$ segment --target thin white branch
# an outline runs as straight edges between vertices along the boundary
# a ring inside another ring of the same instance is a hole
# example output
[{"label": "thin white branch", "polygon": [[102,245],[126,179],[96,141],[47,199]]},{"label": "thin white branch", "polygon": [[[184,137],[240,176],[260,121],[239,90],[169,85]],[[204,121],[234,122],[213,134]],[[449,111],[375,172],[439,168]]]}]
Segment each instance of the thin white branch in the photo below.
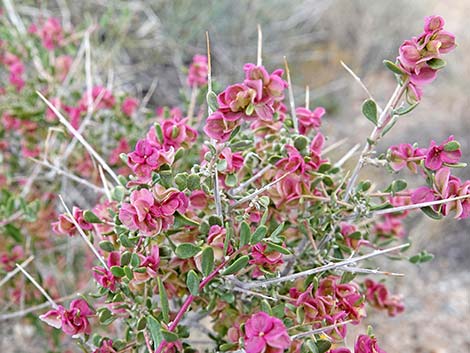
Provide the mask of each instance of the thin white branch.
[{"label": "thin white branch", "polygon": [[67,214],[72,222],[87,245],[92,251],[93,253],[96,257],[101,263],[105,269],[109,270],[109,268],[106,262],[93,245],[88,238],[83,230],[80,226],[75,218],[72,214],[67,206],[64,201],[61,195],[59,195],[59,198]]},{"label": "thin white branch", "polygon": [[285,66],[288,85],[288,94],[291,111],[291,114],[293,122],[294,129],[297,134],[299,133],[298,119],[297,118],[295,108],[295,103],[293,90],[290,73],[288,65],[287,59],[284,55],[284,60]]},{"label": "thin white branch", "polygon": [[316,334],[322,333],[329,330],[346,325],[347,324],[353,322],[353,320],[349,320],[341,322],[335,324],[323,327],[306,332],[303,332],[289,337],[293,340]]},{"label": "thin white branch", "polygon": [[57,304],[55,302],[49,295],[43,287],[20,265],[18,264],[16,264],[17,267],[33,284],[42,294],[48,301],[53,308],[57,308]]},{"label": "thin white branch", "polygon": [[68,121],[58,110],[55,106],[48,101],[39,91],[35,91],[39,96],[48,106],[52,110],[59,120],[71,133],[85,148],[98,162],[110,175],[115,181],[118,185],[120,183],[118,177],[114,172],[104,160],[91,146],[83,137]]},{"label": "thin white branch", "polygon": [[335,263],[331,263],[315,268],[285,276],[272,279],[248,282],[242,282],[238,284],[245,289],[249,289],[253,288],[266,286],[283,282],[290,281],[313,274],[327,271],[344,267],[362,260],[374,257],[407,247],[409,243],[404,244],[381,250],[376,250],[368,254],[356,257],[351,258],[340,262]]},{"label": "thin white branch", "polygon": [[34,158],[29,158],[36,163],[44,166],[49,168],[53,170],[60,175],[62,175],[70,179],[88,187],[99,193],[105,193],[105,189],[99,187],[93,184],[88,181],[77,176],[71,173],[61,169],[53,165],[46,161],[44,161],[38,160]]},{"label": "thin white branch", "polygon": [[[0,287],[1,287],[6,283],[19,272],[20,272],[20,270],[19,268],[15,268],[15,269],[7,273],[4,278],[0,281]],[[20,266],[23,267],[27,266],[34,258],[32,255],[24,261]]]},{"label": "thin white branch", "polygon": [[233,196],[237,194],[253,183],[255,181],[265,174],[266,172],[272,168],[272,165],[268,165],[264,167],[249,179],[242,183],[237,187],[231,190],[230,194]]},{"label": "thin white branch", "polygon": [[406,205],[397,207],[380,210],[374,211],[371,213],[374,215],[382,215],[387,214],[404,211],[414,209],[426,207],[443,204],[460,200],[468,198],[470,198],[470,194],[466,194],[468,195],[464,195],[441,200],[431,201],[422,203]]},{"label": "thin white branch", "polygon": [[277,179],[268,184],[261,188],[246,196],[241,199],[236,201],[231,207],[233,208],[248,201],[249,201],[265,191],[269,189],[281,181],[286,177],[292,173],[288,172]]},{"label": "thin white branch", "polygon": [[352,148],[338,161],[334,164],[334,167],[340,167],[349,159],[353,156],[360,147],[360,144],[357,144]]},{"label": "thin white branch", "polygon": [[258,37],[257,56],[257,66],[261,66],[262,64],[262,32],[260,24],[258,24],[257,27]]}]

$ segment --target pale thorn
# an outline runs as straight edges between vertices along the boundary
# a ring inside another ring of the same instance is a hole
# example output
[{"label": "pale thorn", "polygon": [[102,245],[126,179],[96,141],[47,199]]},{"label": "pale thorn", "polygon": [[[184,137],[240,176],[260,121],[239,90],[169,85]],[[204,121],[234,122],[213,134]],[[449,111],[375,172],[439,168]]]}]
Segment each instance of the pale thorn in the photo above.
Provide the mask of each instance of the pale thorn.
[{"label": "pale thorn", "polygon": [[54,113],[59,119],[59,120],[86,149],[110,175],[114,179],[117,184],[120,184],[119,180],[117,176],[114,172],[104,160],[91,146],[83,137],[68,121],[58,110],[55,106],[48,101],[39,91],[35,91],[39,96]]},{"label": "pale thorn", "polygon": [[291,111],[292,120],[293,120],[294,129],[297,134],[299,133],[299,129],[298,122],[295,109],[295,103],[292,84],[291,79],[289,68],[286,56],[284,56],[284,62],[285,66],[288,85],[288,94]]},{"label": "pale thorn", "polygon": [[57,304],[55,302],[49,295],[43,287],[19,264],[16,264],[16,267],[24,274],[26,278],[28,278],[31,282],[41,293],[44,296],[54,309],[57,308]]},{"label": "pale thorn", "polygon": [[92,251],[93,253],[96,257],[101,263],[105,269],[109,270],[109,268],[106,262],[93,245],[88,238],[83,230],[80,226],[75,218],[65,203],[61,195],[58,195],[59,198],[67,214],[74,225],[83,239],[87,245]]}]

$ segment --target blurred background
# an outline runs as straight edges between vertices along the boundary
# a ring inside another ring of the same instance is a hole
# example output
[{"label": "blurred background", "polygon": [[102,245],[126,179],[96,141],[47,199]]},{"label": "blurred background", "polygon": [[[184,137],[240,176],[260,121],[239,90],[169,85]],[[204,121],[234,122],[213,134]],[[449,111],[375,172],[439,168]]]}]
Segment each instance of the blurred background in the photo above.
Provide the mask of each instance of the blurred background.
[{"label": "blurred background", "polygon": [[[154,86],[151,106],[178,105],[185,78],[184,70],[194,54],[205,53],[205,30],[210,34],[214,67],[214,79],[222,85],[238,80],[243,76],[242,64],[256,61],[257,24],[261,25],[263,32],[263,63],[270,71],[283,65],[283,56],[287,56],[293,77],[294,91],[298,105],[303,104],[306,84],[310,87],[310,106],[323,105],[327,110],[323,130],[330,139],[348,138],[332,159],[339,158],[353,146],[364,141],[371,131],[371,124],[361,116],[360,105],[367,95],[339,63],[341,59],[361,78],[376,100],[383,106],[393,91],[395,82],[392,74],[382,66],[382,59],[394,60],[401,41],[422,32],[425,15],[439,14],[447,20],[446,29],[456,34],[458,48],[446,57],[448,65],[433,84],[427,87],[423,101],[410,115],[402,118],[392,132],[378,146],[383,152],[391,144],[409,142],[427,146],[431,138],[439,142],[452,135],[461,143],[465,162],[470,162],[470,32],[468,28],[469,0],[448,1],[426,0],[415,1],[393,0],[370,1],[314,0],[217,1],[101,0],[89,1],[53,0],[47,1],[13,1],[21,17],[35,19],[52,15],[60,17],[65,27],[83,23],[97,23],[92,47],[94,77],[106,81],[112,74],[115,87],[141,98]],[[391,291],[403,294],[407,311],[391,320],[382,313],[370,311],[365,323],[373,326],[383,349],[389,352],[444,353],[470,352],[470,222],[450,220],[435,222],[417,213],[408,223],[409,235],[414,247],[427,250],[436,256],[433,262],[418,266],[387,261],[385,270],[405,273],[406,277],[391,281]],[[31,344],[34,340],[29,331],[13,325],[1,329],[0,352],[32,352]],[[371,167],[364,170],[361,176],[386,183],[385,172]],[[460,177],[470,178],[468,171]]]}]

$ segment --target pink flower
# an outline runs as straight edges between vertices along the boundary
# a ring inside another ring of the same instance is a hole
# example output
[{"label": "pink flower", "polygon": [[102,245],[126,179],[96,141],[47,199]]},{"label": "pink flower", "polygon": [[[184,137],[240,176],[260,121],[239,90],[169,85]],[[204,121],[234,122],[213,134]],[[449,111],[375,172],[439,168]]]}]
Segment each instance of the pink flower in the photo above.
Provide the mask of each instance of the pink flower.
[{"label": "pink flower", "polygon": [[373,306],[379,309],[387,310],[390,317],[391,316],[395,316],[399,313],[404,312],[404,306],[401,300],[398,296],[390,296],[387,289],[383,284],[375,282],[370,279],[366,279],[364,283],[366,289],[366,293],[365,293],[367,301]]},{"label": "pink flower", "polygon": [[159,149],[146,139],[138,140],[134,151],[128,154],[128,165],[137,177],[139,183],[145,183],[151,180],[152,172],[158,169],[162,165],[166,163],[168,164],[172,164],[174,159],[174,149],[164,150]]},{"label": "pink flower", "polygon": [[188,148],[196,139],[198,134],[196,130],[187,125],[188,119],[183,119],[179,117],[174,117],[170,119],[164,121],[160,124],[163,134],[163,141],[159,141],[156,135],[155,127],[152,127],[149,131],[147,135],[147,139],[153,144],[161,149],[167,150],[171,148],[177,149],[183,146]]},{"label": "pink flower", "polygon": [[93,351],[95,352],[92,353],[114,353],[118,352],[113,348],[113,341],[110,339],[104,339],[101,343],[100,347]]},{"label": "pink flower", "polygon": [[208,67],[208,63],[206,55],[194,55],[192,62],[189,67],[187,82],[190,87],[201,87],[207,84]]},{"label": "pink flower", "polygon": [[242,118],[247,118],[252,114],[248,114],[245,112],[249,105],[253,103],[256,95],[256,91],[243,84],[235,84],[227,87],[224,91],[219,94],[217,99],[219,107],[219,111],[223,114],[224,118],[229,121],[236,121]]},{"label": "pink flower", "polygon": [[310,167],[314,170],[318,170],[319,167],[323,164],[329,160],[323,159],[322,159],[321,155],[323,144],[324,146],[325,139],[323,135],[319,132],[318,132],[313,139],[310,146],[310,160],[308,163]]},{"label": "pink flower", "polygon": [[145,272],[140,272],[134,271],[134,277],[136,283],[143,283],[149,279],[157,276],[158,267],[160,263],[159,248],[157,244],[151,247],[149,255],[145,256],[139,254],[141,262],[139,268],[141,269],[145,269]]},{"label": "pink flower", "polygon": [[51,310],[45,314],[40,316],[40,319],[50,325],[56,328],[61,328],[63,332],[71,336],[83,333],[86,334],[91,334],[91,329],[88,317],[93,315],[93,312],[86,301],[82,299],[76,299],[71,302],[69,311],[60,305],[55,309]]},{"label": "pink flower", "polygon": [[131,97],[126,97],[123,102],[121,106],[121,111],[126,115],[129,117],[131,117],[134,113],[139,105],[139,101],[135,98]]},{"label": "pink flower", "polygon": [[244,159],[241,153],[239,152],[233,153],[230,147],[226,147],[220,152],[219,156],[219,160],[224,160],[227,162],[227,166],[225,170],[224,169],[224,173],[234,173],[238,171],[242,168],[244,163]]},{"label": "pink flower", "polygon": [[21,245],[15,245],[13,248],[6,253],[3,253],[0,257],[0,262],[3,266],[3,269],[6,273],[15,269],[15,264],[20,262],[21,259],[24,258],[24,251]]},{"label": "pink flower", "polygon": [[250,319],[248,319],[245,325],[245,347],[246,353],[261,353],[265,352],[276,353],[281,353],[291,345],[291,341],[286,328],[282,321],[263,312],[259,312],[252,315]]},{"label": "pink flower", "polygon": [[98,85],[92,88],[91,93],[91,102],[88,102],[89,97],[87,92],[85,92],[81,99],[79,103],[80,107],[85,111],[86,111],[89,104],[93,105],[94,109],[112,109],[115,104],[115,98],[110,90],[102,86]]},{"label": "pink flower", "polygon": [[258,265],[253,271],[252,276],[257,277],[262,276],[264,271],[274,272],[278,268],[284,263],[283,259],[283,255],[279,252],[275,251],[269,251],[266,244],[259,243],[252,246],[251,251],[251,255],[252,259],[248,263]]},{"label": "pink flower", "polygon": [[425,160],[425,164],[426,168],[430,169],[435,171],[441,168],[444,163],[451,164],[458,163],[462,155],[459,144],[455,141],[453,136],[450,137],[440,145],[436,145],[435,141],[431,141],[431,143],[427,151]]},{"label": "pink flower", "polygon": [[206,123],[204,127],[204,132],[210,137],[220,142],[226,142],[229,138],[234,129],[237,127],[237,123],[233,121],[227,120],[225,119],[224,114],[219,111],[216,111],[207,118]]},{"label": "pink flower", "polygon": [[122,137],[119,141],[117,147],[111,151],[110,158],[109,156],[109,161],[111,165],[116,165],[120,164],[121,159],[120,156],[122,153],[128,153],[130,149],[129,143],[125,137]]},{"label": "pink flower", "polygon": [[367,335],[359,335],[356,341],[354,349],[354,353],[386,353],[385,351],[378,347],[376,338],[372,338]]},{"label": "pink flower", "polygon": [[317,107],[312,111],[306,108],[300,107],[296,109],[296,115],[298,120],[299,126],[299,130],[300,134],[307,135],[312,129],[318,129],[321,125],[321,119],[326,112],[323,107]]},{"label": "pink flower", "polygon": [[148,189],[142,189],[140,190],[136,190],[131,193],[130,199],[130,203],[123,203],[119,212],[119,218],[123,224],[127,226],[131,230],[139,230],[146,236],[160,233],[163,227],[162,220],[158,215],[158,210],[155,204],[155,200],[153,195]]},{"label": "pink flower", "polygon": [[[207,240],[207,244],[213,248],[216,261],[217,260],[221,260],[224,255],[223,251],[226,237],[226,229],[218,225],[214,225],[210,227],[210,228]],[[231,255],[233,252],[233,248],[229,243],[227,250],[227,255]]]},{"label": "pink flower", "polygon": [[47,49],[51,51],[57,46],[62,45],[63,37],[63,31],[59,19],[55,18],[49,18],[47,20],[39,31],[39,36],[41,37],[43,46]]},{"label": "pink flower", "polygon": [[340,348],[336,348],[328,351],[327,353],[351,353],[351,352],[348,348],[342,347]]},{"label": "pink flower", "polygon": [[72,57],[68,55],[61,55],[56,58],[55,65],[55,72],[56,76],[62,83],[66,77],[69,72],[70,69],[73,61]]},{"label": "pink flower", "polygon": [[55,234],[62,235],[68,234],[66,235],[72,236],[75,234],[76,228],[74,224],[67,215],[63,214],[60,214],[57,222],[52,223],[52,228]]},{"label": "pink flower", "polygon": [[191,193],[189,200],[191,207],[198,209],[202,209],[206,208],[208,204],[208,200],[207,196],[205,192],[201,190],[196,190]]},{"label": "pink flower", "polygon": [[394,171],[398,171],[406,167],[408,167],[413,173],[417,173],[417,168],[421,159],[424,159],[425,154],[427,150],[420,148],[416,148],[409,144],[398,144],[400,145],[390,146],[388,153],[388,158],[390,162],[390,166]]},{"label": "pink flower", "polygon": [[[120,278],[113,275],[110,271],[103,267],[97,266],[92,268],[93,273],[92,274],[95,280],[103,287],[108,289],[112,292],[116,292],[116,285],[120,282]],[[108,268],[111,268],[113,266],[120,266],[120,256],[121,256],[120,252],[114,251],[109,254],[107,261]]]}]

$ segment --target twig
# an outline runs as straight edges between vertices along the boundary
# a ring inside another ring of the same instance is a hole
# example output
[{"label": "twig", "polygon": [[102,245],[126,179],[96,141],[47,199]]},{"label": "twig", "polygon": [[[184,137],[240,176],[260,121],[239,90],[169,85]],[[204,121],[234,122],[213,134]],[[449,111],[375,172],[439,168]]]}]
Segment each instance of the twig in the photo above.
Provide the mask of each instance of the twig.
[{"label": "twig", "polygon": [[[47,308],[51,306],[51,303],[48,301],[41,304],[27,308],[26,309],[14,312],[1,315],[0,316],[0,321],[3,321],[11,319],[24,317],[26,315],[32,312],[33,312]],[[55,300],[56,303],[60,303],[67,300],[71,299],[77,296],[77,294],[73,294]]]},{"label": "twig", "polygon": [[381,250],[377,250],[365,255],[360,256],[351,258],[340,262],[334,263],[330,263],[326,265],[292,274],[277,278],[272,279],[249,282],[241,282],[241,286],[245,289],[249,289],[259,287],[290,281],[313,274],[327,271],[343,267],[353,263],[384,254],[390,252],[401,249],[405,247],[409,246],[409,243],[404,244]]},{"label": "twig", "polygon": [[101,263],[105,269],[109,270],[109,268],[106,262],[98,252],[88,238],[81,227],[80,226],[77,221],[68,208],[63,199],[61,195],[59,195],[59,198],[67,214],[83,239],[88,246],[92,251],[93,253]]},{"label": "twig", "polygon": [[371,213],[374,215],[382,215],[387,214],[404,211],[414,209],[426,207],[443,204],[468,198],[470,198],[470,194],[466,194],[468,195],[464,195],[456,197],[449,198],[441,200],[432,201],[415,204],[406,205],[397,207],[380,210],[374,211]]},{"label": "twig", "polygon": [[112,200],[111,193],[108,186],[108,182],[104,174],[103,170],[101,166],[98,166],[98,169],[100,177],[102,181],[103,187],[103,189],[109,201],[111,201]]},{"label": "twig", "polygon": [[118,185],[120,183],[118,177],[114,172],[104,160],[91,146],[83,137],[68,121],[56,108],[56,107],[49,102],[39,91],[35,91],[39,96],[48,106],[54,113],[59,119],[59,120],[71,133],[85,148],[98,162],[110,175],[115,181]]},{"label": "twig", "polygon": [[352,148],[338,161],[334,164],[334,167],[341,167],[348,159],[352,157],[360,147],[360,144],[357,144]]},{"label": "twig", "polygon": [[389,276],[402,277],[404,276],[404,274],[378,270],[363,268],[346,266],[341,268],[342,271],[354,273],[358,273],[373,274]]},{"label": "twig", "polygon": [[18,264],[16,264],[16,266],[33,284],[42,294],[47,300],[53,308],[57,308],[57,304],[56,303],[49,295],[46,291],[26,270],[24,270],[22,266]]},{"label": "twig", "polygon": [[374,99],[370,92],[359,77],[354,73],[352,69],[347,66],[343,61],[340,61],[340,62],[343,67],[358,83],[361,87],[366,93],[370,99],[374,100]]},{"label": "twig", "polygon": [[237,194],[255,181],[265,174],[268,170],[272,168],[272,165],[268,165],[264,167],[249,179],[242,183],[237,187],[231,190],[230,194],[233,196]]},{"label": "twig", "polygon": [[292,120],[293,120],[294,129],[297,134],[299,133],[299,129],[298,122],[295,110],[295,104],[293,90],[290,73],[288,65],[287,59],[284,55],[284,60],[288,85],[288,94],[291,111]]},{"label": "twig", "polygon": [[99,187],[93,184],[88,181],[77,176],[71,173],[57,167],[53,165],[46,161],[42,161],[34,158],[29,158],[36,163],[44,166],[49,168],[53,170],[60,175],[62,175],[70,179],[88,187],[99,193],[105,193],[105,189]]},{"label": "twig", "polygon": [[316,334],[322,333],[331,329],[332,329],[343,326],[347,324],[352,322],[354,320],[349,320],[341,322],[335,324],[323,327],[306,332],[303,332],[289,337],[293,340],[297,339]]},{"label": "twig", "polygon": [[[216,208],[216,212],[219,217],[223,217],[222,206],[220,192],[219,187],[218,172],[216,163],[214,163],[214,169],[213,167],[214,173],[213,179],[214,187],[214,200]],[[208,63],[208,95],[213,93],[212,88],[212,73],[211,54],[209,34],[210,33],[206,32],[207,57]],[[217,152],[217,142],[215,139],[211,139],[212,144]],[[208,115],[210,116],[213,112],[210,104],[207,104],[208,108]],[[215,159],[219,157],[217,153],[212,157]]]},{"label": "twig", "polygon": [[258,37],[257,56],[257,66],[261,66],[262,64],[262,32],[260,24],[258,24],[257,27]]},{"label": "twig", "polygon": [[310,99],[310,92],[308,84],[306,87],[305,94],[305,108],[308,109],[309,109]]},{"label": "twig", "polygon": [[[20,269],[18,268],[16,268],[6,274],[4,278],[0,281],[0,287],[1,287],[6,283],[20,271]],[[32,255],[24,261],[20,266],[23,267],[27,266],[34,258],[34,256]]]},{"label": "twig", "polygon": [[356,180],[363,165],[364,164],[365,156],[370,153],[373,149],[374,145],[380,137],[381,133],[388,123],[391,118],[390,110],[395,108],[395,107],[406,90],[409,82],[404,82],[403,85],[398,84],[390,99],[380,115],[377,123],[364,146],[363,150],[353,171],[350,178],[345,191],[343,199],[345,201],[349,201],[351,191],[355,184]]},{"label": "twig", "polygon": [[259,189],[258,189],[251,194],[246,196],[239,200],[238,200],[233,204],[231,206],[232,209],[237,206],[246,202],[249,201],[265,191],[269,189],[281,181],[286,177],[292,173],[288,172],[272,182]]}]

